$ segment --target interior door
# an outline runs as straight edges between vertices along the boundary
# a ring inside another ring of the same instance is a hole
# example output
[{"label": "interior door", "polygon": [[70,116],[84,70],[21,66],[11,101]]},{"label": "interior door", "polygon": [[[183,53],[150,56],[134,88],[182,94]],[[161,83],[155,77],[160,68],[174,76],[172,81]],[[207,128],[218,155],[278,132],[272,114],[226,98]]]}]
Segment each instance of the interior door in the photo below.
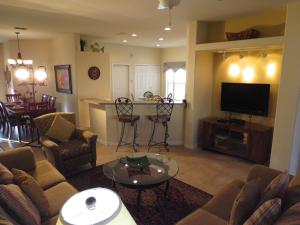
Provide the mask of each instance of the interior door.
[{"label": "interior door", "polygon": [[158,65],[136,65],[135,68],[135,97],[143,97],[144,92],[149,91],[150,91],[155,95],[160,95],[160,66]]},{"label": "interior door", "polygon": [[115,99],[119,97],[129,97],[129,67],[128,65],[114,64],[113,63],[112,75],[112,79],[113,89],[112,87],[113,93],[113,98]]}]

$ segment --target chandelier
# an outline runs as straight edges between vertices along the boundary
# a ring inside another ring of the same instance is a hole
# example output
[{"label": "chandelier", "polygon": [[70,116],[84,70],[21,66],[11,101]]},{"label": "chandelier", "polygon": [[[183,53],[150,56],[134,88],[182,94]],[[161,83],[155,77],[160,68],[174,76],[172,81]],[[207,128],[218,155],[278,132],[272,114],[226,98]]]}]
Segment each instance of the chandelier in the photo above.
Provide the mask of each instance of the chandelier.
[{"label": "chandelier", "polygon": [[33,60],[23,59],[21,54],[20,47],[19,36],[20,32],[15,32],[15,33],[17,37],[17,44],[18,50],[17,59],[8,59],[8,63],[12,68],[14,71],[16,77],[21,81],[26,82],[32,75],[32,82],[28,84],[34,85],[38,84],[42,85],[47,78],[46,66],[38,66],[36,70],[34,70],[33,65]]}]

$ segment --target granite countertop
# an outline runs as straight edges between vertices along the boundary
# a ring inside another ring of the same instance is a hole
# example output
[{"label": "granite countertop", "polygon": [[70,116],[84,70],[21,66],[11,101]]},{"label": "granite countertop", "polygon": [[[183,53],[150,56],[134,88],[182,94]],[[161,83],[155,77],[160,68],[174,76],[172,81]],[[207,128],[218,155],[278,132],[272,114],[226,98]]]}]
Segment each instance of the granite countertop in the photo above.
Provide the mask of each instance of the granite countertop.
[{"label": "granite countertop", "polygon": [[[102,105],[115,105],[114,100],[105,99],[91,98],[82,98],[79,100],[88,103]],[[148,101],[140,99],[139,99],[132,102],[135,105],[155,105],[156,103],[156,101]],[[178,105],[182,105],[184,103],[181,101],[174,101],[174,104]]]}]

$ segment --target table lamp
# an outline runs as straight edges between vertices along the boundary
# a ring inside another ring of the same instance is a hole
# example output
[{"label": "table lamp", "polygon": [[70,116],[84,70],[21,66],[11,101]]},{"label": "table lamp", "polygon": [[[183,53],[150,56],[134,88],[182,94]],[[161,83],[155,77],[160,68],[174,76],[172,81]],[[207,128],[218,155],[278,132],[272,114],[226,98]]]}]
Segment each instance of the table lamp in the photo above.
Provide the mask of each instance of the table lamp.
[{"label": "table lamp", "polygon": [[105,225],[121,225],[137,225],[133,219],[128,211],[116,193],[109,189],[103,188],[93,188],[78,193],[71,197],[63,206],[60,212],[59,218],[56,225]]}]

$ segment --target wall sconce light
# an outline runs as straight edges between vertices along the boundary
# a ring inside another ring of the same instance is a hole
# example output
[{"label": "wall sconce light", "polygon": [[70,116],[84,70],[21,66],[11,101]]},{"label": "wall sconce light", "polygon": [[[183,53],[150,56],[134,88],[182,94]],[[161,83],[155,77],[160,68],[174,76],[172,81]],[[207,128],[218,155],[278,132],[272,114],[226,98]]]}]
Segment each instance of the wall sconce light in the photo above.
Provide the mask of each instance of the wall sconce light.
[{"label": "wall sconce light", "polygon": [[276,64],[274,63],[269,63],[267,66],[267,74],[269,77],[273,77],[275,75],[276,71]]},{"label": "wall sconce light", "polygon": [[251,82],[253,80],[254,76],[254,68],[249,66],[247,67],[243,70],[243,79],[247,82]]},{"label": "wall sconce light", "polygon": [[237,64],[231,64],[229,67],[229,75],[233,77],[237,77],[240,73],[240,66]]}]

